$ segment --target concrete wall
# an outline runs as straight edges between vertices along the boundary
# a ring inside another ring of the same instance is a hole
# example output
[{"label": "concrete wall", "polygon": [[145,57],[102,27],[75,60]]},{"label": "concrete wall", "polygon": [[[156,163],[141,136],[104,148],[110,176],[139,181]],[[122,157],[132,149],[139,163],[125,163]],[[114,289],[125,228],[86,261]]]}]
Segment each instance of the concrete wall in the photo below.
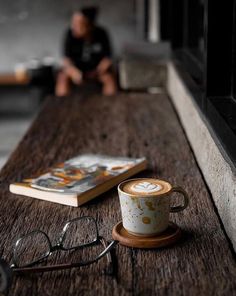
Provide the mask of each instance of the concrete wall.
[{"label": "concrete wall", "polygon": [[230,160],[224,152],[223,148],[217,140],[203,115],[195,103],[191,94],[178,74],[172,62],[170,62],[168,66],[168,75],[167,90],[174,104],[193,150],[199,165],[210,190],[216,206],[227,233],[233,244],[235,251],[236,249],[236,173]]},{"label": "concrete wall", "polygon": [[52,56],[59,60],[60,56],[60,46],[64,30],[68,26],[71,13],[74,9],[83,6],[95,5],[99,6],[101,11],[100,16],[99,23],[107,27],[112,37],[113,44],[117,55],[121,51],[123,43],[128,41],[132,42],[136,37],[134,5],[135,0],[121,0],[117,1],[105,0],[82,0],[78,1],[72,0],[17,0],[15,1],[0,1],[0,72],[8,71],[13,68],[15,63],[20,63],[33,58],[41,58],[45,56]]}]

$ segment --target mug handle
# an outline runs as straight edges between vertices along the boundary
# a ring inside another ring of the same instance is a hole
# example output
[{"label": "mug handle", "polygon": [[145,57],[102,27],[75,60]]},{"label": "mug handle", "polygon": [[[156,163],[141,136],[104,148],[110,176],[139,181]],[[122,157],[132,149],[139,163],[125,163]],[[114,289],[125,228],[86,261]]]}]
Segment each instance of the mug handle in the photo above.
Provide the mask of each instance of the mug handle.
[{"label": "mug handle", "polygon": [[183,195],[184,199],[184,204],[182,207],[181,205],[179,206],[170,207],[170,212],[175,213],[175,212],[179,212],[183,210],[188,206],[189,202],[189,197],[187,193],[182,187],[178,186],[173,186],[171,191],[172,193],[174,192],[181,193]]}]

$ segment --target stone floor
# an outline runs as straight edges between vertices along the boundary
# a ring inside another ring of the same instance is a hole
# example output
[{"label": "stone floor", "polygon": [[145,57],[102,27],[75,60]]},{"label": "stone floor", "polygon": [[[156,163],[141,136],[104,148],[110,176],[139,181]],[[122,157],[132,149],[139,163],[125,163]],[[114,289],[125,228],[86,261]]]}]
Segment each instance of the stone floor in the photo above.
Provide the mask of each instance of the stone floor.
[{"label": "stone floor", "polygon": [[0,169],[3,167],[6,162],[8,158],[15,148],[20,140],[27,130],[32,120],[31,116],[30,118],[12,118],[0,119]]}]

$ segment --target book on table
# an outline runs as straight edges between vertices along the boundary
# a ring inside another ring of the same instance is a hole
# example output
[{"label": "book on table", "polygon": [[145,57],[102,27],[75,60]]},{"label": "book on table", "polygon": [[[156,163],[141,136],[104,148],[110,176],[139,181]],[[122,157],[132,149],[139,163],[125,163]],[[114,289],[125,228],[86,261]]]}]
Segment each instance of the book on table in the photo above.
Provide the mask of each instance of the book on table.
[{"label": "book on table", "polygon": [[79,206],[85,203],[117,185],[124,180],[147,168],[147,162],[145,158],[135,158],[115,157],[104,155],[86,154],[78,156],[56,165],[45,173],[33,179],[26,179],[19,183],[10,184],[9,191],[15,194],[27,196],[39,199],[53,202],[71,206]]}]

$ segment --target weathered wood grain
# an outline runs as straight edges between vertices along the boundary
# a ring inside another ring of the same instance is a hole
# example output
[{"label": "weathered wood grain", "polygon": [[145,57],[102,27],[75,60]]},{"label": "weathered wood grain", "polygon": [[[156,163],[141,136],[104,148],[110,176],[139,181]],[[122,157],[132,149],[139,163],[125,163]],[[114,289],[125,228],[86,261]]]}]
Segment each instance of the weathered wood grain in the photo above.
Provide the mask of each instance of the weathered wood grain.
[{"label": "weathered wood grain", "polygon": [[[99,153],[137,157],[146,156],[149,162],[149,169],[138,176],[151,176],[166,179],[172,183],[183,186],[189,194],[191,199],[189,208],[181,213],[171,215],[171,219],[180,225],[185,232],[184,238],[176,246],[157,250],[136,250],[117,245],[116,254],[118,263],[116,276],[110,277],[101,273],[107,262],[103,259],[98,263],[84,268],[15,278],[8,295],[155,295],[236,295],[236,266],[235,259],[221,226],[210,197],[177,117],[166,95],[122,94],[113,98],[105,98],[97,95],[86,97],[76,95],[67,99],[48,98],[37,118],[0,174],[0,218],[0,251],[2,256],[10,262],[12,255],[11,248],[15,238],[34,229],[45,230],[54,243],[65,221],[78,216],[91,215],[97,219],[101,235],[110,240],[112,228],[121,218],[117,193],[115,188],[80,208],[74,208],[14,195],[9,193],[8,188],[9,183],[43,171],[54,164],[81,153]],[[48,259],[54,263],[70,259],[69,255],[59,252]]]}]

